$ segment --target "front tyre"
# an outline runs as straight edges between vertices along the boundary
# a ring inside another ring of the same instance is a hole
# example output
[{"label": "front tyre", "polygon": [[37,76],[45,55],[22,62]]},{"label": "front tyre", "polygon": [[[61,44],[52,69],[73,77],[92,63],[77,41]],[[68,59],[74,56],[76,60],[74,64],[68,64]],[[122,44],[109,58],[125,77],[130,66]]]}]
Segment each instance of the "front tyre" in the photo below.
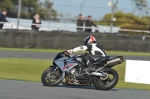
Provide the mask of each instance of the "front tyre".
[{"label": "front tyre", "polygon": [[56,66],[52,66],[48,68],[43,72],[43,73],[41,77],[41,79],[42,83],[46,86],[56,86],[61,83],[62,79],[61,80],[62,76],[62,71]]},{"label": "front tyre", "polygon": [[93,82],[94,85],[96,89],[101,90],[109,90],[113,88],[118,82],[119,77],[117,72],[113,69],[109,68],[105,68],[101,70],[108,75],[107,76],[106,78],[104,77],[105,78],[101,77],[94,77]]}]

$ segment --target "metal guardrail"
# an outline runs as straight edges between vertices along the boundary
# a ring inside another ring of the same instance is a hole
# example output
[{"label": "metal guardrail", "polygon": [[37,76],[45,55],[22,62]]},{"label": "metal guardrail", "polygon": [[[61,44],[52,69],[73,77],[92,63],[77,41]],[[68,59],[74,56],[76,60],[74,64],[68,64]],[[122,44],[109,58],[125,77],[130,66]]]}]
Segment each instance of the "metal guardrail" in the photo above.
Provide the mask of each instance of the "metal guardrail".
[{"label": "metal guardrail", "polygon": [[136,32],[144,32],[149,34],[150,32],[150,31],[138,30],[125,29],[118,29],[122,31],[123,31]]},{"label": "metal guardrail", "polygon": [[[82,26],[84,27],[78,26],[68,26],[70,25],[66,26],[58,25],[54,25],[50,24],[52,25],[48,24],[41,24],[49,27],[49,29],[39,29],[42,30],[50,31],[51,30],[50,27],[56,27],[58,31],[59,29],[60,31],[60,28],[64,27],[67,28],[65,27],[70,28],[78,28],[89,29],[93,29],[93,27],[88,27]],[[144,32],[150,34],[150,31],[138,30],[124,29],[118,29],[118,31],[121,30],[121,31],[125,31],[138,32]],[[105,28],[94,27],[96,31],[97,30],[103,32],[107,31],[105,30],[110,30]],[[15,24],[11,22],[10,23],[8,22],[0,22],[2,24],[9,23],[10,27],[10,29],[14,29],[14,26]],[[24,24],[37,25],[42,25],[40,24],[34,24],[30,23],[32,24],[28,23],[22,23],[20,24]],[[31,28],[25,28],[27,27],[23,28],[26,29],[31,30]],[[16,27],[16,29],[17,29],[17,28]],[[20,29],[20,28],[19,27],[19,29]]]},{"label": "metal guardrail", "polygon": [[[48,27],[52,26],[50,27],[57,27],[57,30],[59,30],[61,26],[62,27],[74,28],[78,28],[89,29],[93,29],[93,27],[87,27],[75,26],[77,27],[71,26],[65,26],[55,25],[51,25]],[[1,23],[3,24],[8,23],[10,24],[10,29],[14,29],[13,28],[14,23],[9,22],[11,23],[7,22],[0,22]],[[40,24],[35,24],[31,23],[30,25],[42,25]],[[95,27],[95,30],[99,30],[99,27]],[[50,24],[41,24],[43,25],[47,25],[47,26]],[[28,23],[20,23],[23,24],[30,24]],[[30,28],[25,28],[30,30],[32,29]],[[18,27],[18,29],[19,29],[19,28]]]}]

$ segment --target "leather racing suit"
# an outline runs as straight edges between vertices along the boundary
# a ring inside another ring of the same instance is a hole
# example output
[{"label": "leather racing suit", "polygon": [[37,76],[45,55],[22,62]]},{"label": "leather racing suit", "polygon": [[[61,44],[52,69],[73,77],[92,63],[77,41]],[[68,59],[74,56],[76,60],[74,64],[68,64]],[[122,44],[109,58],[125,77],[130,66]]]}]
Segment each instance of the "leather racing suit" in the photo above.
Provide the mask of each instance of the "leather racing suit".
[{"label": "leather racing suit", "polygon": [[100,44],[94,43],[93,43],[86,45],[82,45],[78,47],[68,50],[67,51],[68,53],[72,53],[80,51],[89,51],[89,54],[87,54],[83,55],[83,60],[87,63],[88,67],[92,67],[92,60],[90,56],[88,55],[90,54],[96,56],[105,57],[106,55],[106,54],[103,48]]}]

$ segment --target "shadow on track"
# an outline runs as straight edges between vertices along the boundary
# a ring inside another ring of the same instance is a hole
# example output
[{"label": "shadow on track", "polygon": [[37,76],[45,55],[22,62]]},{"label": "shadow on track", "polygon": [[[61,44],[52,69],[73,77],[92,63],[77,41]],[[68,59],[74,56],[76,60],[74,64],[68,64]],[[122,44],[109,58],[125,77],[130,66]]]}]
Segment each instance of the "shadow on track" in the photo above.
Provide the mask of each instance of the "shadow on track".
[{"label": "shadow on track", "polygon": [[[95,89],[95,87],[92,86],[71,86],[71,85],[59,85],[54,87],[62,87],[63,88],[91,89],[91,90],[97,90],[97,89]],[[109,90],[101,90],[101,91],[118,91],[118,89],[114,88]],[[51,86],[45,86],[45,87],[51,87]],[[44,85],[43,85],[44,86]]]}]

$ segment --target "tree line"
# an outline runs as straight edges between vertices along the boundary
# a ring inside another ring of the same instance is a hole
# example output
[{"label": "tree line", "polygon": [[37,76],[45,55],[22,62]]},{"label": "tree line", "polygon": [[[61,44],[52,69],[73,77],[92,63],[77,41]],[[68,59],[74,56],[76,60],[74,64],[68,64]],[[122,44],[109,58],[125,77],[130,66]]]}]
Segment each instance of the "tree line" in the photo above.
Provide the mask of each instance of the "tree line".
[{"label": "tree line", "polygon": [[[116,19],[114,22],[114,26],[120,26],[121,27],[126,26],[141,25],[150,25],[150,16],[146,16],[142,17],[135,15],[131,13],[124,13],[120,11],[119,11],[114,14],[114,18]],[[105,25],[109,25],[111,20],[111,13],[107,14],[102,18],[98,24]]]},{"label": "tree line", "polygon": [[[53,7],[53,3],[51,2],[49,1],[51,0],[44,0],[44,2],[42,2],[39,0],[22,0],[21,13],[21,18],[27,18],[25,19],[33,18],[33,16],[37,13],[39,14],[41,18],[45,20],[52,19],[57,19],[58,14],[56,10],[51,7]],[[20,0],[0,0],[0,10],[4,10],[3,9],[7,10],[8,14],[6,15],[9,17],[17,18],[18,8],[18,4],[19,6],[18,1]]]},{"label": "tree line", "polygon": [[[114,15],[114,18],[117,20],[114,22],[114,26],[124,27],[128,26],[143,25],[150,25],[150,16],[148,16],[148,5],[147,0],[132,0],[135,6],[135,11],[134,9],[133,13],[125,13],[121,11],[117,10]],[[58,12],[54,9],[53,8],[53,3],[49,0],[43,0],[43,2],[40,1],[42,0],[22,0],[21,14],[21,18],[29,19],[33,18],[33,17],[37,12],[43,20],[49,20],[51,19],[56,20],[54,19],[58,20],[58,16],[59,16]],[[8,10],[6,11],[8,12],[7,17],[10,17],[17,18],[18,8],[18,1],[20,0],[0,0],[0,10],[4,9]],[[104,25],[110,25],[111,15],[111,13],[109,13],[105,15],[104,16],[101,20],[100,18],[100,22],[96,22],[97,24]],[[137,15],[134,13],[139,12],[139,14]],[[67,20],[69,20],[68,18]]]},{"label": "tree line", "polygon": [[[131,13],[125,13],[118,9],[115,12],[114,17],[115,19],[113,23],[114,23],[114,26],[118,26],[122,28],[128,28],[133,29],[148,30],[150,25],[150,18],[149,13],[150,7],[149,9],[147,0],[131,0],[133,3],[134,9],[133,7],[133,12]],[[111,19],[111,13],[109,13],[105,15],[104,16],[100,21],[101,22],[97,22],[97,24],[104,25],[108,25],[106,26],[110,25]]]}]

